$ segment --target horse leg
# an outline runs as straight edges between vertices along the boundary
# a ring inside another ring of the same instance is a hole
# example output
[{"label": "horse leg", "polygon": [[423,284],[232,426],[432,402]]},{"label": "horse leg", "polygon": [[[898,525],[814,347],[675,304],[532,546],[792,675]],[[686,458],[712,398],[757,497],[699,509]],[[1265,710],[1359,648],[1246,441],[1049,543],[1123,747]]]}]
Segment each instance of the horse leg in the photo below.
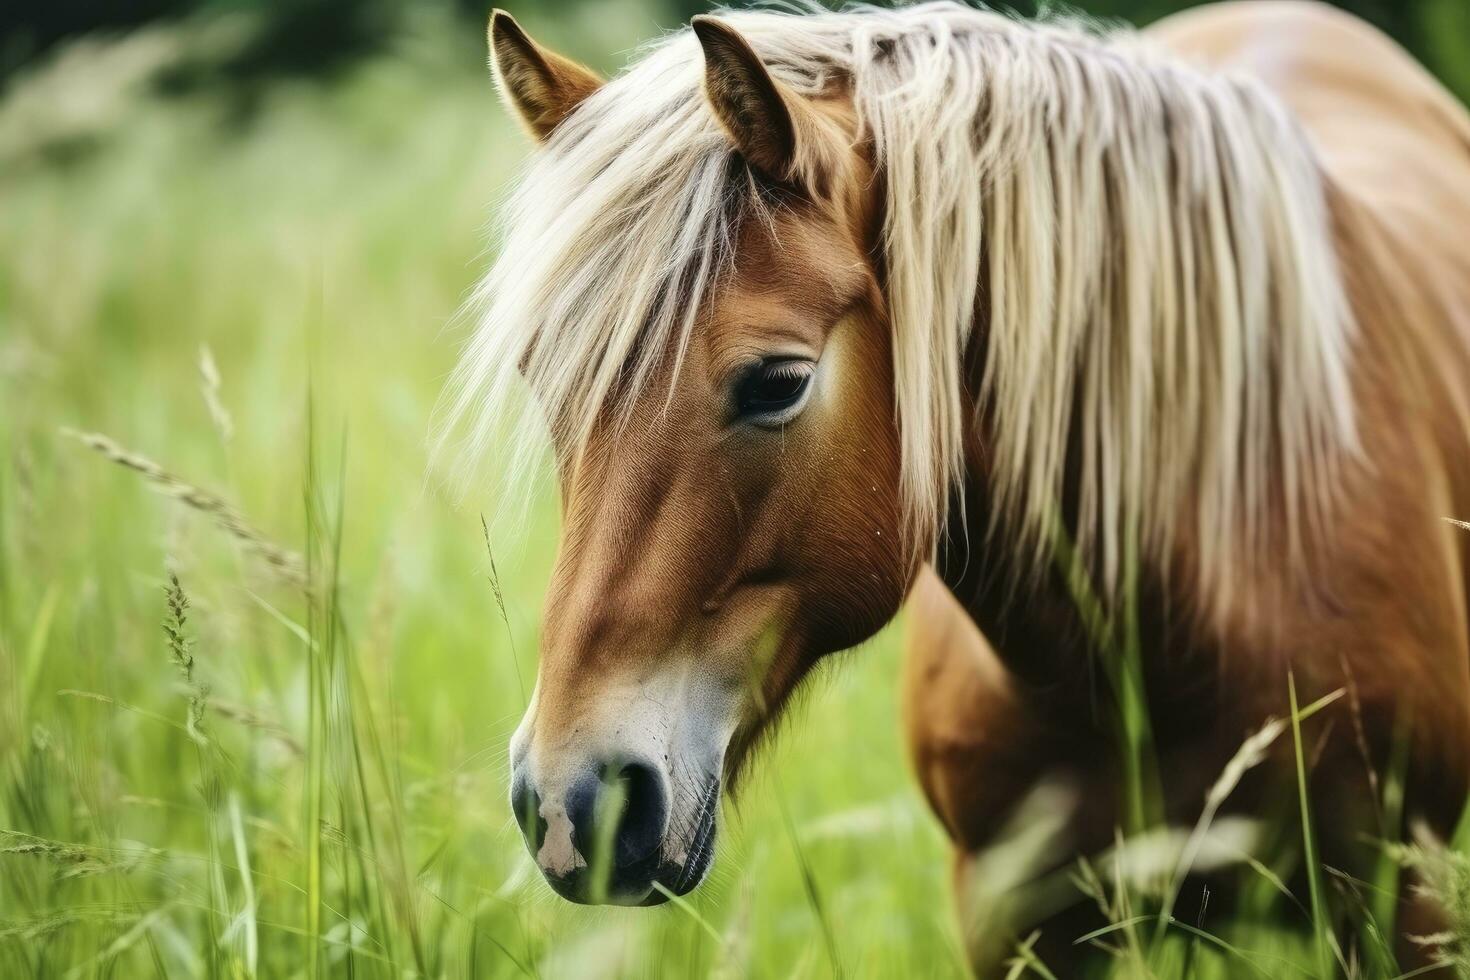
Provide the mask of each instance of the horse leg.
[{"label": "horse leg", "polygon": [[1067,875],[1078,849],[1103,844],[1111,826],[1116,800],[1109,779],[1089,779],[1085,751],[1061,739],[1034,708],[936,573],[926,567],[916,582],[908,604],[909,634],[903,676],[904,725],[913,765],[929,802],[956,845],[955,888],[962,933],[978,975],[994,974],[1035,928],[1043,932],[1035,951],[1058,976],[1078,976],[1079,959],[1093,951],[1071,945],[1077,936],[1103,922],[1095,909],[1082,904]]}]

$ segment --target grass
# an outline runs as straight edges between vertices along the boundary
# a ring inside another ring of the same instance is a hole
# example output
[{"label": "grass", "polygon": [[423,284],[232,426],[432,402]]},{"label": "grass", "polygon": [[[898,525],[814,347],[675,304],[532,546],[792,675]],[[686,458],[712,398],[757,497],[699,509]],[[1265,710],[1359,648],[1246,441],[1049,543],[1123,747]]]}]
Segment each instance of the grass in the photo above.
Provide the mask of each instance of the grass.
[{"label": "grass", "polygon": [[[483,261],[486,204],[513,172],[525,143],[496,107],[474,43],[425,20],[380,57],[327,86],[277,85],[249,115],[216,94],[161,99],[134,83],[139,39],[124,39],[43,79],[50,92],[107,93],[105,118],[48,126],[44,142],[0,108],[0,691],[0,976],[286,977],[963,976],[962,937],[951,906],[948,847],[904,764],[896,717],[898,638],[892,629],[812,682],[813,695],[725,816],[720,859],[704,888],[657,911],[576,908],[553,898],[532,869],[507,806],[506,741],[527,700],[539,609],[557,533],[554,506],[539,499],[517,534],[482,520],[497,501],[444,502],[428,487],[425,425],[454,354],[453,314]],[[1214,852],[1215,810],[1278,735],[1311,738],[1309,705],[1244,745],[1192,835],[1157,828],[1147,716],[1140,716],[1135,623],[1096,619],[1124,658],[1113,674],[1128,783],[1128,838],[1050,884],[1088,894],[1113,924],[1091,937],[1114,976],[1322,975],[1329,885],[1314,861],[1309,904],[1282,894],[1293,867],[1253,856],[1239,871],[1258,886],[1258,906],[1224,919],[1182,901],[1181,870]],[[1375,880],[1391,891],[1403,862],[1424,868],[1452,894],[1470,879],[1456,855],[1419,844],[1401,849]],[[653,30],[636,7],[615,8],[593,50],[617,50]],[[1011,950],[1013,975],[1057,976],[1026,941]],[[191,43],[187,35],[157,34],[144,54],[163,59]]]}]

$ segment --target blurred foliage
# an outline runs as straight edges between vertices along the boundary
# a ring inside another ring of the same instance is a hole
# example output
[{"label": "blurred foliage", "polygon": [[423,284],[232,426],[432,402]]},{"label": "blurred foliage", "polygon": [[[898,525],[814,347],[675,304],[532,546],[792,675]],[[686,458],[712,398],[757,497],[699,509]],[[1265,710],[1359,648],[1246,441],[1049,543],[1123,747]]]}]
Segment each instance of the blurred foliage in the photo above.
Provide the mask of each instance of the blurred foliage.
[{"label": "blurred foliage", "polygon": [[[417,0],[412,4],[388,0],[10,0],[0,25],[0,81],[65,39],[85,34],[134,28],[164,20],[188,18],[246,17],[257,25],[249,41],[205,71],[198,65],[172,79],[195,84],[212,76],[228,83],[246,84],[283,75],[329,75],[367,55],[382,50],[403,18],[426,7],[441,7],[468,22],[480,22],[488,12],[489,0]],[[1335,5],[1358,14],[1395,37],[1464,98],[1470,98],[1470,0],[1332,0]],[[1040,0],[997,0],[995,6],[1033,15],[1039,7],[1074,6],[1092,15],[1143,24],[1196,4],[1197,0],[1075,0],[1070,5]],[[557,22],[602,7],[593,0],[502,0],[523,20]],[[642,5],[658,27],[670,28],[716,5],[702,0],[650,0]]]}]

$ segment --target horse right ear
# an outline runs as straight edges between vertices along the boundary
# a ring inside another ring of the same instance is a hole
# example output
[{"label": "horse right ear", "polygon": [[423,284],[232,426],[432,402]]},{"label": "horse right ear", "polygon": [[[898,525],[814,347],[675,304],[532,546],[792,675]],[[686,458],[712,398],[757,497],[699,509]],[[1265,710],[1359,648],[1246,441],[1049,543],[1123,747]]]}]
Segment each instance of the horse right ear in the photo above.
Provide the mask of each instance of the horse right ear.
[{"label": "horse right ear", "polygon": [[556,127],[585,99],[603,84],[603,79],[588,68],[538,45],[507,12],[496,8],[492,14],[488,30],[492,71],[503,99],[538,142],[544,142]]},{"label": "horse right ear", "polygon": [[701,15],[692,18],[691,25],[702,47],[705,64],[705,96],[717,119],[738,151],[752,167],[780,180],[788,180],[797,165],[799,100],[772,77],[747,41],[735,29],[715,18]]}]

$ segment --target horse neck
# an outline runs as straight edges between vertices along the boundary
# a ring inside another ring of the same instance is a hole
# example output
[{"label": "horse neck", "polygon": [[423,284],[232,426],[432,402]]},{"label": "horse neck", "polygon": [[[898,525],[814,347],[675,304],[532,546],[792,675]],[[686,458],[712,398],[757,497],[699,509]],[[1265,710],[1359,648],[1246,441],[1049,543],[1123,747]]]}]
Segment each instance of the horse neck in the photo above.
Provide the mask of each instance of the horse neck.
[{"label": "horse neck", "polygon": [[[1117,654],[1105,648],[1119,637],[1109,631],[1129,615],[1136,619],[1149,689],[1167,690],[1181,682],[1177,669],[1188,666],[1182,684],[1213,691],[1225,673],[1194,670],[1202,662],[1224,663],[1224,650],[1240,655],[1245,647],[1271,647],[1283,595],[1337,606],[1338,596],[1296,592],[1296,584],[1313,589],[1324,558],[1311,545],[1305,566],[1295,569],[1284,549],[1262,551],[1262,565],[1236,577],[1241,584],[1225,601],[1199,593],[1198,563],[1209,556],[1198,544],[1198,530],[1182,520],[1166,559],[1147,552],[1138,557],[1137,569],[1125,593],[1101,600],[1108,627],[1102,632],[1084,617],[1077,586],[1059,554],[1043,544],[1044,559],[1037,563],[1027,528],[997,501],[994,455],[987,441],[985,411],[974,396],[984,372],[983,343],[975,339],[966,358],[970,417],[962,482],[954,493],[938,545],[935,568],[1011,673],[1052,707],[1096,715],[1098,686],[1097,657]],[[1076,514],[1078,490],[1075,460],[1069,460],[1058,509],[1062,514]],[[1102,578],[1097,563],[1071,555],[1095,599]],[[1282,537],[1279,511],[1268,522],[1274,536]],[[1076,541],[1076,525],[1066,526],[1061,537]]]},{"label": "horse neck", "polygon": [[[1355,439],[1348,357],[1353,322],[1338,272],[1322,175],[1309,146],[1282,106],[1262,89],[1203,76],[1178,65],[1142,63],[1111,78],[1113,100],[1137,106],[1104,129],[1078,137],[1089,150],[1072,180],[1038,161],[1074,160],[1050,129],[1020,129],[1014,163],[989,174],[977,206],[983,252],[973,259],[952,248],[936,263],[957,280],[979,283],[961,377],[969,397],[969,424],[963,510],[950,515],[948,542],[981,616],[1010,631],[1026,611],[1000,609],[1019,590],[1059,592],[1048,558],[1053,525],[1064,522],[1101,591],[1116,596],[1130,555],[1156,579],[1160,618],[1191,595],[1225,608],[1234,601],[1231,572],[1263,552],[1273,568],[1292,564],[1334,481],[1337,453]],[[1094,95],[1085,87],[1066,91],[1084,101]],[[1191,97],[1155,99],[1178,88]],[[1168,76],[1144,86],[1150,72]]]},{"label": "horse neck", "polygon": [[[1183,575],[1164,575],[1155,567],[1143,562],[1131,584],[1125,601],[1100,599],[1095,588],[1085,598],[1057,554],[1039,565],[1013,545],[1018,532],[995,507],[991,480],[985,468],[983,444],[971,437],[969,459],[962,488],[957,491],[935,560],[935,568],[1032,704],[1058,723],[1090,730],[1106,717],[1107,682],[1100,666],[1106,658],[1119,656],[1125,614],[1136,622],[1146,691],[1172,691],[1179,697],[1173,705],[1155,705],[1153,710],[1216,710],[1223,671],[1198,669],[1201,663],[1226,663],[1219,654],[1230,645],[1206,616]],[[1082,610],[1089,600],[1098,600],[1106,622],[1089,621]],[[1087,579],[1096,583],[1095,568],[1087,570]]]}]

